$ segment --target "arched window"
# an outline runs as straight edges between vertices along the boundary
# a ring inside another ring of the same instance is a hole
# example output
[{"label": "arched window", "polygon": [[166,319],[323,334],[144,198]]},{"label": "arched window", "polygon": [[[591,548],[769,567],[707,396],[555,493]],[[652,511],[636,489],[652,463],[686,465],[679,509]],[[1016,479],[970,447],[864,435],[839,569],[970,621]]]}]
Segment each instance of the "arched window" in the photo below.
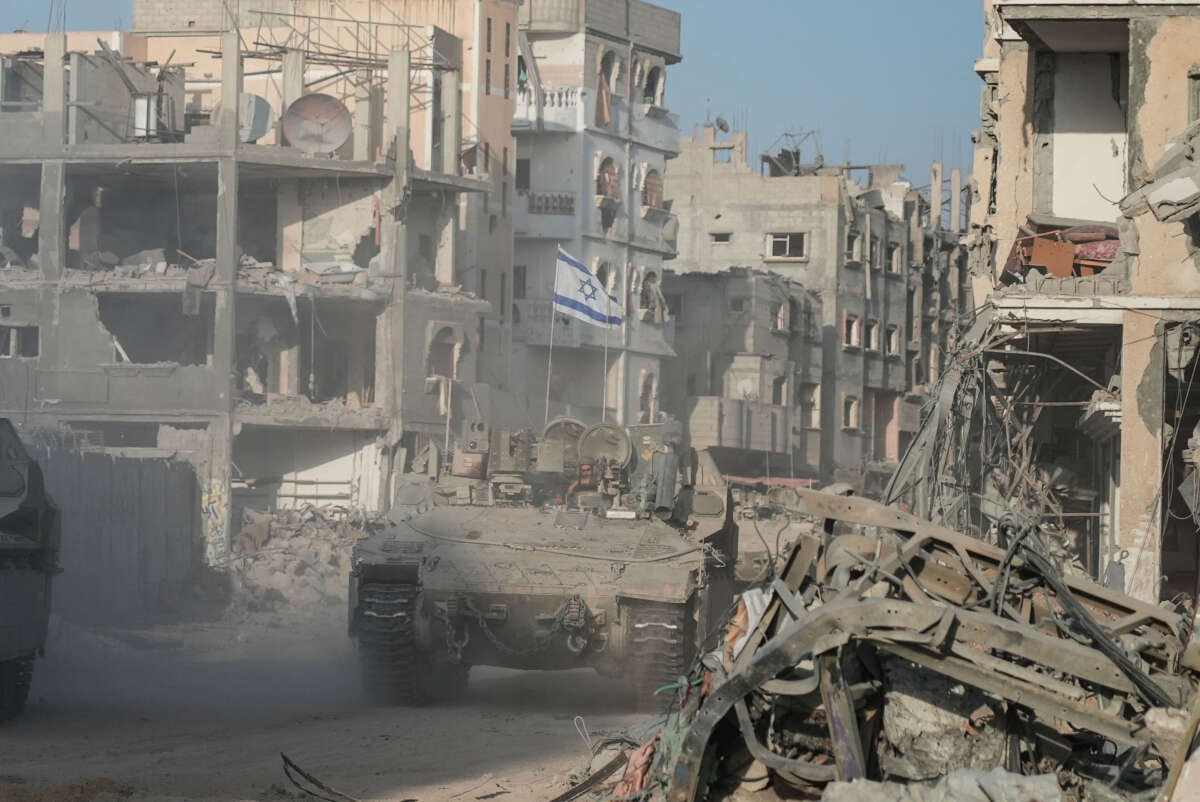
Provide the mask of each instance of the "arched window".
[{"label": "arched window", "polygon": [[618,275],[617,271],[609,261],[605,260],[600,262],[596,269],[595,275],[601,285],[609,295],[615,295],[618,285]]},{"label": "arched window", "polygon": [[607,50],[601,58],[598,77],[595,113],[595,124],[600,127],[607,127],[612,120],[611,103],[617,61],[615,53]]},{"label": "arched window", "polygon": [[617,168],[613,159],[609,157],[602,160],[598,172],[596,194],[605,197],[616,199],[619,193]]},{"label": "arched window", "polygon": [[448,327],[443,327],[435,335],[430,344],[427,356],[427,376],[440,376],[453,379],[455,373],[456,351],[457,339],[453,330]]},{"label": "arched window", "polygon": [[653,271],[647,271],[642,283],[640,295],[640,309],[654,309],[658,298],[658,279],[657,274]]},{"label": "arched window", "polygon": [[650,170],[646,175],[644,180],[642,194],[642,204],[650,208],[661,209],[663,205],[664,185],[663,180],[660,174],[657,170]]},{"label": "arched window", "polygon": [[643,102],[652,105],[662,105],[663,76],[663,71],[661,67],[655,67],[650,69],[646,76],[643,92]]}]

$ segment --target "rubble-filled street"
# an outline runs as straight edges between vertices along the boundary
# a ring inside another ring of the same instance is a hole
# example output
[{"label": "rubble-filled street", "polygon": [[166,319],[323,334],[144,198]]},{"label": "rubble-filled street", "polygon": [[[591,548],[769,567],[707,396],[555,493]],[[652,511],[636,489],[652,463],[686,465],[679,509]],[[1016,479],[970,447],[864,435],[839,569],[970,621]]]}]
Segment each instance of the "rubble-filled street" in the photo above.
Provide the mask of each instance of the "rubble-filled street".
[{"label": "rubble-filled street", "polygon": [[358,669],[339,611],[322,620],[284,622],[276,618],[179,625],[141,630],[88,630],[56,623],[19,732],[8,726],[0,734],[0,801],[55,802],[73,799],[62,785],[110,780],[122,790],[102,802],[124,799],[169,802],[307,799],[284,776],[281,751],[334,788],[365,800],[440,802],[477,799],[542,800],[557,795],[588,760],[588,751],[572,720],[581,715],[593,739],[636,722],[627,686],[587,672],[526,673],[477,668],[468,694],[455,704],[433,708],[376,708],[365,703],[358,682]]},{"label": "rubble-filled street", "polygon": [[0,0],[0,802],[1200,802],[1200,0],[166,0]]}]

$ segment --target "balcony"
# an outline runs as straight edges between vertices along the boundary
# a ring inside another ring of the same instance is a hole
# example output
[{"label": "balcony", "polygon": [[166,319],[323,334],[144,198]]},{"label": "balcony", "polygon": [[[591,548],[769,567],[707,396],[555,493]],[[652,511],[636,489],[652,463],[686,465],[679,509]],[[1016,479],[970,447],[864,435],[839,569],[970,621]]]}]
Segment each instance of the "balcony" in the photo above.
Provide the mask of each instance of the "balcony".
[{"label": "balcony", "polygon": [[641,214],[634,227],[631,239],[635,246],[660,253],[667,258],[674,258],[677,254],[678,217],[666,209],[655,207],[641,207]]},{"label": "balcony", "polygon": [[662,356],[675,356],[673,345],[675,338],[675,323],[673,319],[663,323],[655,323],[638,319],[636,309],[634,315],[627,323],[629,338],[628,350],[648,354]]},{"label": "balcony", "polygon": [[523,190],[517,194],[513,216],[515,237],[538,239],[565,240],[574,238],[578,229],[577,204],[577,197],[575,193],[563,192],[540,192]]},{"label": "balcony", "polygon": [[658,105],[638,103],[633,114],[633,137],[639,144],[666,152],[668,159],[676,156],[680,153],[679,134],[679,117]]},{"label": "balcony", "polygon": [[[636,314],[620,329],[608,329],[588,324],[576,319],[559,315],[555,322],[553,340],[555,348],[591,348],[615,350],[623,349],[651,355],[670,357],[676,355],[673,346],[675,327],[673,321],[659,324],[636,319]],[[514,340],[536,347],[547,347],[550,343],[550,301],[546,299],[522,299],[514,302],[516,313],[513,329]]]},{"label": "balcony", "polygon": [[539,116],[537,96],[532,86],[528,84],[518,89],[512,126],[513,133],[530,132],[557,132],[568,133],[582,130],[584,126],[584,93],[580,87],[542,87],[543,98]]}]

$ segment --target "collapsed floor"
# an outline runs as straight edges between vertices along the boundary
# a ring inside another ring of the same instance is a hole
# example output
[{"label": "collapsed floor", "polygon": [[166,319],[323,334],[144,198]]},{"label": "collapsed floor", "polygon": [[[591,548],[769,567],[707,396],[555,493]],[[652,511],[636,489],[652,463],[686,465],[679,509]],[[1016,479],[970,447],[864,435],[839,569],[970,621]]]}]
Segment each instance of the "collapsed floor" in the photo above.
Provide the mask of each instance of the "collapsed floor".
[{"label": "collapsed floor", "polygon": [[[772,786],[783,796],[826,800],[929,799],[1096,800],[1171,798],[1199,719],[1189,715],[1200,679],[1200,648],[1190,642],[1191,617],[1125,596],[1060,570],[1039,522],[1005,518],[998,527],[1000,547],[918,519],[897,508],[846,496],[796,490],[772,496],[775,518],[812,523],[811,533],[798,533],[773,573],[746,592],[721,634],[672,689],[668,715],[598,754],[590,779],[556,799],[638,799],[689,802]],[[1190,799],[1200,786],[1178,786],[1175,799]],[[886,779],[909,786],[904,797],[895,786],[869,784]]]}]

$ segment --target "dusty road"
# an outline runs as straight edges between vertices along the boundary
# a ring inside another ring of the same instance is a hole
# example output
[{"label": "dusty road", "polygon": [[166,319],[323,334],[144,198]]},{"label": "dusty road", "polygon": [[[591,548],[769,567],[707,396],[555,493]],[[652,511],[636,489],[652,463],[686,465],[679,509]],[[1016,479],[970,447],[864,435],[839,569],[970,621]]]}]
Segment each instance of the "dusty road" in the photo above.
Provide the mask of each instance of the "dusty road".
[{"label": "dusty road", "polygon": [[585,672],[525,673],[476,668],[468,695],[456,706],[419,709],[371,709],[358,690],[356,662],[338,614],[326,620],[282,627],[263,620],[181,625],[135,631],[89,630],[56,622],[48,657],[39,663],[30,707],[24,719],[0,726],[0,799],[54,799],[66,782],[106,778],[134,788],[134,800],[288,800],[294,790],[281,773],[281,751],[333,787],[366,800],[468,801],[477,799],[546,800],[567,787],[570,775],[588,761],[585,746],[572,721],[582,715],[592,736],[637,722],[625,685]]}]

